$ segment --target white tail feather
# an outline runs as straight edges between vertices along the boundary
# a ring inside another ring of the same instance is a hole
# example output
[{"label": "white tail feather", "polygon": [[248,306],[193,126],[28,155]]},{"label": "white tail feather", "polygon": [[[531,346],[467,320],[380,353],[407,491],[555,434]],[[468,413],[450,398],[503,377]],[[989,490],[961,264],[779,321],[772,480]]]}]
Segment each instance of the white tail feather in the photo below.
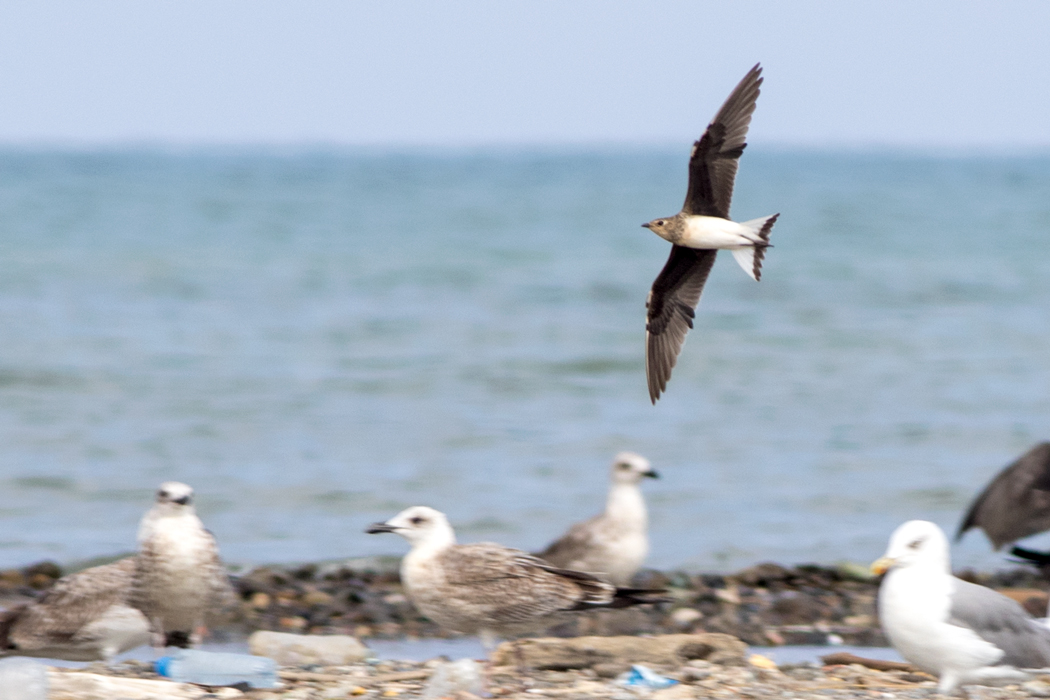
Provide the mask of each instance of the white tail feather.
[{"label": "white tail feather", "polygon": [[758,280],[754,270],[754,261],[755,247],[745,247],[747,248],[732,249],[731,251],[734,258],[744,271],[753,279]]},{"label": "white tail feather", "polygon": [[755,246],[731,250],[734,258],[746,273],[756,281],[760,280],[762,262],[769,239],[769,235],[774,224],[780,213],[774,215],[751,220],[739,224],[747,230],[746,237],[754,242]]}]

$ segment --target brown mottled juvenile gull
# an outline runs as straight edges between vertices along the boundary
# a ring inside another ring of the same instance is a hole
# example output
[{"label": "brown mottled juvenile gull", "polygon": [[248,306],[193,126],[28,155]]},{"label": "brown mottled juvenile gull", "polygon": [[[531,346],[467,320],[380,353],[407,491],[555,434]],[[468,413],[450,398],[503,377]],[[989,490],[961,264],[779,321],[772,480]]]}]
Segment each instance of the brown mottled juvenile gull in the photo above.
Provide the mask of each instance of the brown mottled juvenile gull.
[{"label": "brown mottled juvenile gull", "polygon": [[[969,529],[978,528],[983,530],[996,550],[1009,543],[1050,529],[1050,443],[1044,442],[1036,445],[999,473],[972,502],[957,532],[956,539],[960,539]],[[1029,559],[1050,558],[1041,553],[1015,548],[1014,553]]]},{"label": "brown mottled juvenile gull", "polygon": [[151,623],[155,646],[187,647],[200,643],[200,631],[209,617],[220,614],[235,597],[220,557],[214,537],[204,527],[192,505],[193,489],[187,485],[177,482],[166,482],[159,487],[154,507],[144,516],[139,529],[139,550],[131,599],[132,604],[144,612]]},{"label": "brown mottled juvenile gull", "polygon": [[654,404],[666,387],[688,331],[693,325],[694,312],[719,249],[728,249],[747,274],[757,281],[761,275],[761,266],[772,228],[779,214],[739,223],[729,220],[730,206],[739,159],[746,146],[746,136],[762,83],[761,68],[757,63],[732,92],[700,139],[694,143],[689,164],[689,178],[686,198],[681,211],[674,216],[656,219],[642,225],[673,244],[668,260],[652,286],[647,302],[646,372],[650,397]]},{"label": "brown mottled juvenile gull", "polygon": [[0,613],[0,655],[22,655],[80,661],[102,660],[108,662],[116,655],[150,642],[150,628],[146,617],[127,603],[136,564],[133,556],[110,564],[90,568],[62,578],[38,601],[13,608]]},{"label": "brown mottled juvenile gull", "polygon": [[939,692],[947,694],[964,684],[994,684],[1023,681],[1034,671],[1050,669],[1050,629],[1034,619],[1016,602],[990,589],[951,576],[948,540],[941,529],[932,522],[915,520],[904,523],[892,533],[885,555],[872,565],[873,574],[887,573],[879,588],[878,607],[881,624],[893,647],[907,660],[923,670],[939,676]]},{"label": "brown mottled juvenile gull", "polygon": [[388,521],[370,526],[366,531],[371,534],[393,532],[407,539],[413,548],[401,561],[401,579],[409,598],[422,613],[443,627],[464,633],[478,634],[487,650],[491,651],[497,638],[534,630],[555,622],[557,614],[599,608],[616,608],[657,601],[646,595],[660,592],[618,588],[590,574],[557,568],[524,552],[492,543],[457,545],[453,530],[444,514],[430,507],[416,506],[407,509]]},{"label": "brown mottled juvenile gull", "polygon": [[611,469],[611,483],[604,513],[574,525],[560,538],[552,543],[538,556],[557,567],[596,573],[618,586],[627,585],[645,560],[649,547],[647,532],[648,522],[646,506],[638,483],[644,478],[659,478],[647,459],[633,452],[622,452],[615,457]]}]

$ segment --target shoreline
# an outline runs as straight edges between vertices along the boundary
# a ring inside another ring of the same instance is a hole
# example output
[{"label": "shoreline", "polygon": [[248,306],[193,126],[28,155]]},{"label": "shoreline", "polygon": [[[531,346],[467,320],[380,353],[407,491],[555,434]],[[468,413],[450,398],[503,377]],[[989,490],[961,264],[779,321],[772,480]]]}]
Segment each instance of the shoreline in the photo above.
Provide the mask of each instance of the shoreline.
[{"label": "shoreline", "polygon": [[[877,580],[861,565],[824,566],[811,564],[788,567],[766,562],[729,574],[641,571],[635,578],[635,586],[667,589],[671,602],[619,610],[603,610],[572,616],[547,630],[547,636],[565,637],[717,632],[732,635],[753,646],[812,645],[889,646],[878,625],[876,610]],[[245,636],[257,630],[317,634],[348,634],[363,639],[448,638],[461,636],[444,631],[418,613],[401,590],[396,557],[286,566],[262,566],[231,576],[239,596],[236,608],[227,611],[228,625],[214,625],[216,638]],[[1036,617],[1046,616],[1049,585],[1034,568],[1015,568],[992,572],[956,571],[962,578],[1000,590],[1022,603]],[[41,562],[19,569],[0,570],[0,606],[5,607],[41,596],[64,571],[52,562]]]}]

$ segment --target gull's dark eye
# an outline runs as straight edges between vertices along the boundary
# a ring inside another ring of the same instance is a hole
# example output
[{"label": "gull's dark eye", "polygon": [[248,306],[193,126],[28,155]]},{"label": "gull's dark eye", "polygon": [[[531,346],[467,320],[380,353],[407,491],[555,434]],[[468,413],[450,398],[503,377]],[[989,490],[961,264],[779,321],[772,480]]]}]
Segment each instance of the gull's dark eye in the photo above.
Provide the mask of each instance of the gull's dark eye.
[{"label": "gull's dark eye", "polygon": [[618,463],[617,468],[621,470],[629,470],[632,466],[628,463],[624,462],[619,464]]},{"label": "gull's dark eye", "polygon": [[919,538],[906,545],[911,549],[915,550],[919,548],[922,544],[925,538]]},{"label": "gull's dark eye", "polygon": [[415,516],[410,519],[410,523],[414,525],[418,525],[422,524],[427,521],[424,518],[420,516]]},{"label": "gull's dark eye", "polygon": [[166,491],[162,490],[158,492],[158,498],[168,498],[169,494]]}]

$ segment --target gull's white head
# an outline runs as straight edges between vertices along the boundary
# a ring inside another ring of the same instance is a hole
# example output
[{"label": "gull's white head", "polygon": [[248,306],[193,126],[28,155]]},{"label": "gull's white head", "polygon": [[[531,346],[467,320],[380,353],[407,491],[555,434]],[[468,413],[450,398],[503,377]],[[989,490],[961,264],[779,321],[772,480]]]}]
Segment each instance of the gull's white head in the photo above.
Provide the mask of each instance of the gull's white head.
[{"label": "gull's white head", "polygon": [[179,514],[187,512],[193,512],[193,490],[189,485],[179,482],[169,481],[161,484],[156,494],[154,510],[172,514]]},{"label": "gull's white head", "polygon": [[455,544],[454,532],[445,515],[439,511],[425,506],[414,506],[403,511],[387,521],[373,524],[365,530],[369,534],[392,532],[403,536],[411,545],[443,546]]},{"label": "gull's white head", "polygon": [[935,568],[946,573],[950,572],[949,542],[941,528],[930,521],[913,520],[900,525],[892,534],[885,554],[871,565],[871,573],[882,574],[893,568],[902,568],[918,566]]},{"label": "gull's white head", "polygon": [[630,452],[621,452],[615,457],[611,467],[611,475],[613,483],[624,484],[638,484],[642,478],[659,478],[658,473],[652,469],[649,461],[644,457],[638,454]]}]

